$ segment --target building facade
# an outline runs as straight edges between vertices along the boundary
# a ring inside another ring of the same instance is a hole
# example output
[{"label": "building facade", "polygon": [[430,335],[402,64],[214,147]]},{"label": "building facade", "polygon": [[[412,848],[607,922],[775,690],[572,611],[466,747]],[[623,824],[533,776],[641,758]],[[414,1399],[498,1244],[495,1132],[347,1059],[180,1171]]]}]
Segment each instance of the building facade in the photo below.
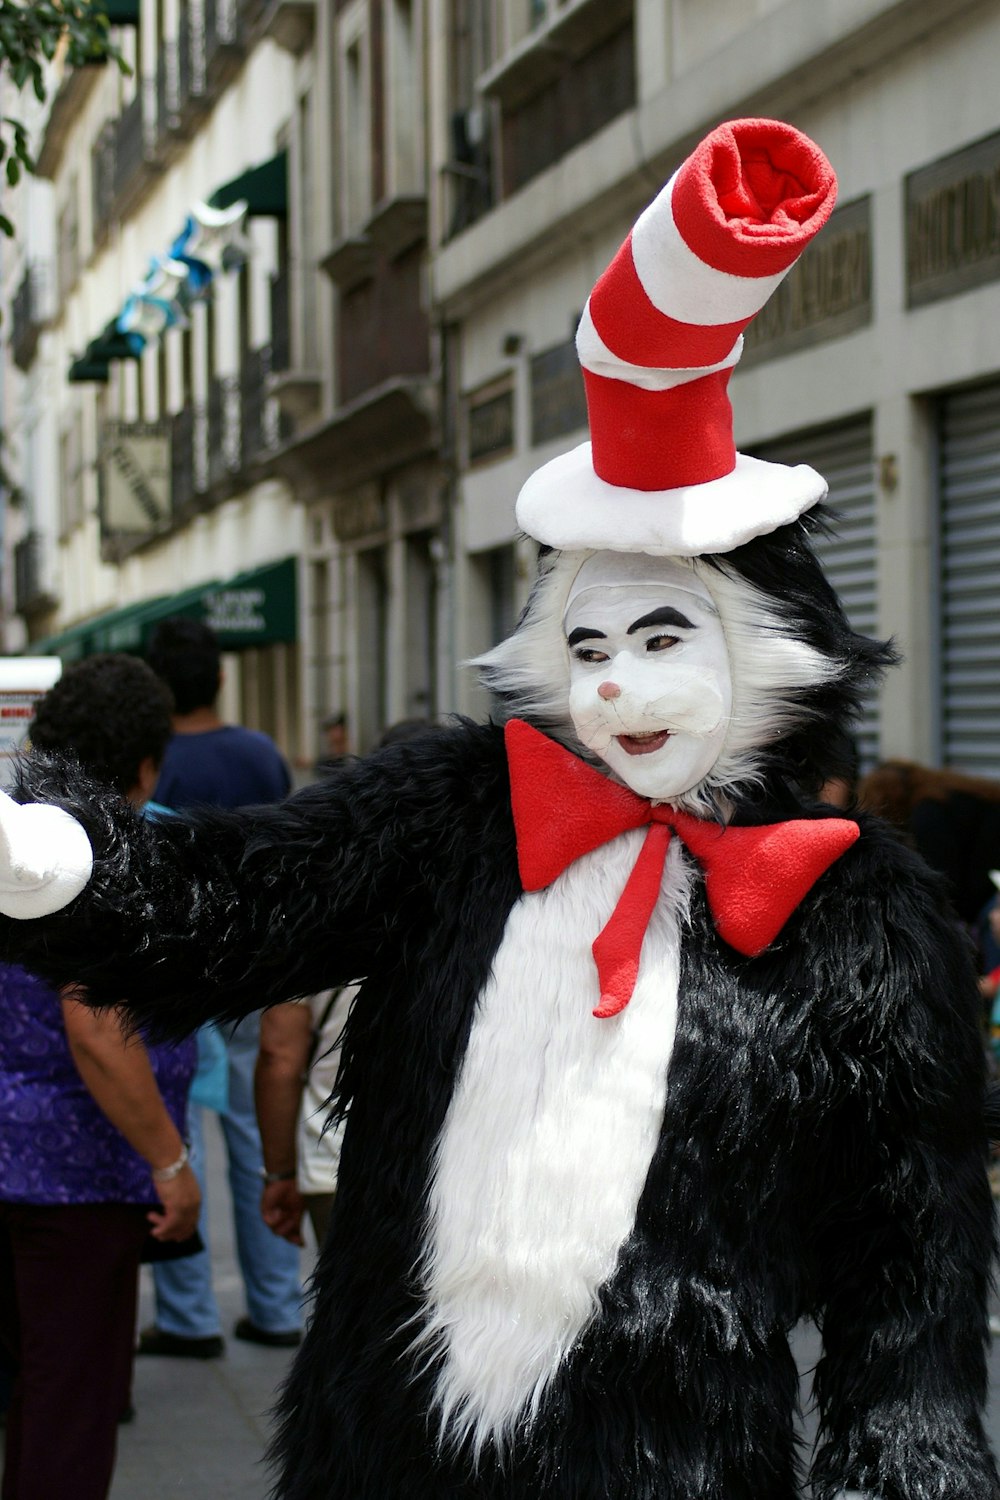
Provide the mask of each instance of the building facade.
[{"label": "building facade", "polygon": [[[834,218],[756,322],[731,387],[739,447],[765,457],[809,462],[828,477],[840,527],[819,546],[856,627],[896,638],[906,660],[868,704],[860,738],[865,763],[891,754],[1000,777],[1000,628],[994,603],[1000,531],[1000,101],[992,82],[1000,46],[1000,11],[987,0],[284,0],[142,0],[120,34],[137,63],[131,79],[98,68],[62,79],[40,134],[43,177],[21,192],[18,249],[6,258],[4,419],[24,499],[5,522],[17,616],[6,647],[53,640],[63,653],[114,641],[131,649],[168,600],[232,623],[232,711],[271,730],[304,763],[316,752],[321,718],[343,710],[360,751],[392,720],[488,708],[466,661],[511,629],[534,573],[534,546],[514,533],[513,500],[532,469],[586,437],[586,411],[572,337],[588,292],[640,211],[700,137],[722,118],[758,114],[788,119],[817,139],[835,164],[842,188]],[[245,256],[140,356],[122,358],[108,325],[196,202],[224,212],[245,201]],[[157,458],[169,467],[160,507],[121,471]]]},{"label": "building facade", "polygon": [[157,620],[171,613],[193,613],[217,626],[226,655],[226,712],[271,731],[293,759],[302,753],[300,696],[302,508],[268,461],[290,428],[271,386],[291,360],[288,156],[297,125],[294,102],[309,74],[281,29],[280,6],[207,0],[200,7],[120,1],[110,7],[113,34],[129,65],[67,69],[58,56],[52,65],[49,102],[31,121],[39,171],[11,195],[10,213],[20,231],[5,268],[4,420],[15,503],[7,505],[14,617],[6,648],[58,653],[66,662],[96,650],[141,650]]},{"label": "building facade", "polygon": [[[838,170],[840,195],[835,217],[749,332],[746,353],[731,383],[738,447],[764,456],[811,463],[827,477],[842,524],[820,549],[857,628],[895,637],[906,659],[869,703],[860,739],[865,762],[892,755],[1000,776],[1000,625],[994,592],[1000,549],[1000,359],[993,334],[1000,311],[1000,107],[990,80],[1000,44],[1000,13],[994,5],[933,0],[825,4],[812,0],[438,0],[439,78],[449,81],[453,153],[488,166],[490,194],[470,202],[470,179],[445,167],[434,264],[434,305],[456,359],[449,386],[458,393],[457,576],[459,654],[472,655],[510,621],[530,577],[531,563],[511,526],[511,499],[531,469],[585,437],[585,407],[570,341],[591,286],[626,235],[636,215],[706,130],[727,116],[769,115],[790,120],[820,142]],[[466,680],[457,698],[462,707],[481,708],[474,684]],[[475,57],[467,70],[448,61],[448,43]]]}]

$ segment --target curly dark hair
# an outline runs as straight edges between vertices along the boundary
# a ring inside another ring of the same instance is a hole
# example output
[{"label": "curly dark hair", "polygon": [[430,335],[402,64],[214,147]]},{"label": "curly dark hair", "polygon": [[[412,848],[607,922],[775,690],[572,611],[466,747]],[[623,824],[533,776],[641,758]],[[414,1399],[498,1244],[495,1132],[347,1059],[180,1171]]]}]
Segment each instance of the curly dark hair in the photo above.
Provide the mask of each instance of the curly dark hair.
[{"label": "curly dark hair", "polygon": [[136,785],[142,762],[150,757],[158,768],[171,732],[172,697],[162,680],[141,660],[121,653],[92,656],[70,667],[40,701],[29,731],[32,748],[71,755],[95,777],[114,786],[124,796]]},{"label": "curly dark hair", "polygon": [[221,677],[221,655],[216,635],[209,625],[195,619],[182,616],[173,616],[162,621],[153,631],[146,652],[146,658],[153,670],[165,681],[173,695],[176,713],[183,715],[197,709],[213,705],[219,692]]}]

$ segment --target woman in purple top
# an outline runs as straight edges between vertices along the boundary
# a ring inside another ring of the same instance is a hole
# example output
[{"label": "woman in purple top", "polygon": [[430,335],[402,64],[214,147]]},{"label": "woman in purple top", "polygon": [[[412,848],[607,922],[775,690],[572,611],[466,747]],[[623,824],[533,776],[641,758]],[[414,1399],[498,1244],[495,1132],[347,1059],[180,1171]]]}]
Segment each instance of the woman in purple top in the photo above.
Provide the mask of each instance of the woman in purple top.
[{"label": "woman in purple top", "polygon": [[[139,1262],[148,1236],[165,1245],[190,1238],[197,1223],[200,1196],[181,1131],[195,1058],[194,1041],[168,1046],[125,1037],[116,1012],[94,1012],[20,968],[0,966],[0,1349],[17,1370],[8,1418],[2,1500],[106,1500],[113,1472],[118,1422],[129,1400]],[[33,752],[66,752],[140,808],[149,798],[170,730],[170,695],[149,668],[135,658],[94,657],[71,668],[40,703],[31,731]]]}]

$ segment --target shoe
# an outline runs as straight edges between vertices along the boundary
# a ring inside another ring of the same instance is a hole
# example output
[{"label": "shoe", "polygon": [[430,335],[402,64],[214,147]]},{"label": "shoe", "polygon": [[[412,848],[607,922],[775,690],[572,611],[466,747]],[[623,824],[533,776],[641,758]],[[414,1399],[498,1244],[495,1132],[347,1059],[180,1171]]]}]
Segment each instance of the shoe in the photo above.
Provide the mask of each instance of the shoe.
[{"label": "shoe", "polygon": [[990,1315],[989,1320],[989,1330],[991,1335],[996,1336],[1000,1336],[1000,1318],[996,1315]]},{"label": "shoe", "polygon": [[224,1351],[224,1342],[221,1335],[198,1337],[191,1337],[174,1334],[160,1329],[154,1324],[140,1331],[136,1352],[140,1355],[155,1355],[169,1357],[185,1357],[205,1360],[220,1357]]},{"label": "shoe", "polygon": [[261,1329],[247,1317],[241,1317],[234,1327],[234,1336],[238,1339],[268,1347],[289,1348],[297,1347],[301,1341],[302,1335],[299,1329],[278,1332]]}]

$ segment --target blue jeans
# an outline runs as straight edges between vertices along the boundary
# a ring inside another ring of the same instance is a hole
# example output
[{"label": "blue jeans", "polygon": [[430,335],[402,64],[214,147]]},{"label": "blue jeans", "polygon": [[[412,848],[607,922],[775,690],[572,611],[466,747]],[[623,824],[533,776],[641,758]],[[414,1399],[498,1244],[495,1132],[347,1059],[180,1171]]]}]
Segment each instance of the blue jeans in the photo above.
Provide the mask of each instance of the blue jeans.
[{"label": "blue jeans", "polygon": [[[244,1284],[247,1314],[254,1325],[269,1332],[284,1332],[300,1328],[302,1296],[299,1275],[299,1250],[267,1229],[260,1214],[262,1154],[253,1101],[253,1076],[259,1041],[259,1015],[247,1017],[227,1037],[229,1098],[227,1111],[219,1116],[226,1143],[237,1255]],[[163,1331],[187,1337],[208,1337],[221,1333],[221,1321],[213,1289],[210,1248],[181,1260],[156,1263],[153,1268],[156,1294],[156,1325]],[[199,1231],[209,1247],[205,1160],[200,1107],[189,1107],[191,1158],[203,1195]]]}]

